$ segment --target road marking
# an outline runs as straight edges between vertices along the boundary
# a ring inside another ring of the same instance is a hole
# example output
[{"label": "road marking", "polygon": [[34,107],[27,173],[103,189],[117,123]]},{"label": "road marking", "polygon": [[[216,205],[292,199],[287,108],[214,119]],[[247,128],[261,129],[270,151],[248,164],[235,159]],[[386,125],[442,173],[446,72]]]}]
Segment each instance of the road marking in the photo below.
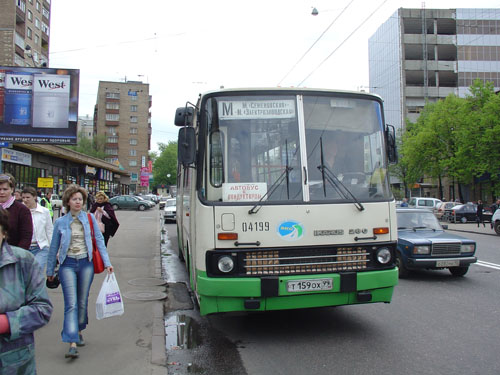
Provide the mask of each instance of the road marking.
[{"label": "road marking", "polygon": [[475,264],[485,267],[491,268],[494,269],[500,270],[500,264],[497,264],[488,262],[480,261],[478,260]]}]

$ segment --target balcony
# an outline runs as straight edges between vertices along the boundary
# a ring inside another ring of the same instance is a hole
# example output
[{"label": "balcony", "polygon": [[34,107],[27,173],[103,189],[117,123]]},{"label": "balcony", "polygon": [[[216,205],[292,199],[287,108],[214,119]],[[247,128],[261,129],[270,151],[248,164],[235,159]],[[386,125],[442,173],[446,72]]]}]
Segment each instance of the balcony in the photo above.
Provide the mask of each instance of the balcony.
[{"label": "balcony", "polygon": [[[427,60],[426,65],[428,71],[446,71],[457,72],[457,61],[445,61]],[[414,70],[418,71],[420,70],[424,70],[425,64],[424,60],[405,60],[404,62],[405,70]]]},{"label": "balcony", "polygon": [[106,108],[105,113],[108,114],[119,114],[120,110],[119,112],[119,109],[110,109]]},{"label": "balcony", "polygon": [[25,10],[26,6],[24,1],[18,1],[18,3],[16,7],[16,23],[25,23],[26,18],[26,14]]},{"label": "balcony", "polygon": [[119,121],[106,120],[105,123],[106,126],[119,126]]},{"label": "balcony", "polygon": [[[448,44],[456,45],[457,42],[456,35],[446,35],[426,34],[426,42],[429,46],[429,44],[436,45],[434,44],[441,45],[450,45]],[[420,45],[424,43],[424,39],[422,34],[404,34],[404,44],[420,44]]]}]

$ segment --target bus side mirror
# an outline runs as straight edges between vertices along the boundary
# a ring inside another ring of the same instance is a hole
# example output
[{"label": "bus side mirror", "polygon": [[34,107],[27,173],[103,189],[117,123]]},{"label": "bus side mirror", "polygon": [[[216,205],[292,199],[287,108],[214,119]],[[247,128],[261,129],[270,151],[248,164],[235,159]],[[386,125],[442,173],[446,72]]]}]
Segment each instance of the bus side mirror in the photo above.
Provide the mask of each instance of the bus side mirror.
[{"label": "bus side mirror", "polygon": [[397,154],[396,143],[395,130],[394,126],[390,125],[386,125],[385,136],[386,134],[386,139],[387,151],[388,159],[390,163],[396,163],[398,159]]},{"label": "bus side mirror", "polygon": [[191,127],[185,127],[179,130],[178,141],[178,160],[183,166],[187,166],[195,162],[196,149],[195,136],[195,129]]},{"label": "bus side mirror", "polygon": [[176,126],[186,126],[190,127],[194,125],[193,124],[194,108],[185,106],[187,107],[181,107],[176,110],[174,122]]}]

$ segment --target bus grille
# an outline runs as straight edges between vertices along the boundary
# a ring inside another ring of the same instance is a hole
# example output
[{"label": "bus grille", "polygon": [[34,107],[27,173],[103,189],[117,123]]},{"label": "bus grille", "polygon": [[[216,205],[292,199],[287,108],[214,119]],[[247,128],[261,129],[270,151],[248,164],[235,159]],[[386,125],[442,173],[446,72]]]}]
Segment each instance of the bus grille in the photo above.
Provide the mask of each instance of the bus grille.
[{"label": "bus grille", "polygon": [[288,250],[274,250],[252,251],[245,252],[243,260],[244,268],[245,275],[284,275],[324,273],[346,271],[358,271],[367,269],[370,261],[370,254],[365,248],[359,247],[342,247],[344,248],[328,249]]},{"label": "bus grille", "polygon": [[436,256],[460,255],[461,245],[460,243],[434,243],[432,246],[432,256]]}]

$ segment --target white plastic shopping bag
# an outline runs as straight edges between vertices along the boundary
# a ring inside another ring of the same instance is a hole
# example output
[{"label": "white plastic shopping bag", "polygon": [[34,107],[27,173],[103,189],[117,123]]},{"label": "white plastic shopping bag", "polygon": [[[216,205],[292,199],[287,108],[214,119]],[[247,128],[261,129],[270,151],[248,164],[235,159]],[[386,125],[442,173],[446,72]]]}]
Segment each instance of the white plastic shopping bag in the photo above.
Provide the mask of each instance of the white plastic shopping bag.
[{"label": "white plastic shopping bag", "polygon": [[124,307],[119,287],[114,273],[107,274],[104,280],[96,302],[96,316],[98,320],[114,316],[118,316],[124,314]]}]

